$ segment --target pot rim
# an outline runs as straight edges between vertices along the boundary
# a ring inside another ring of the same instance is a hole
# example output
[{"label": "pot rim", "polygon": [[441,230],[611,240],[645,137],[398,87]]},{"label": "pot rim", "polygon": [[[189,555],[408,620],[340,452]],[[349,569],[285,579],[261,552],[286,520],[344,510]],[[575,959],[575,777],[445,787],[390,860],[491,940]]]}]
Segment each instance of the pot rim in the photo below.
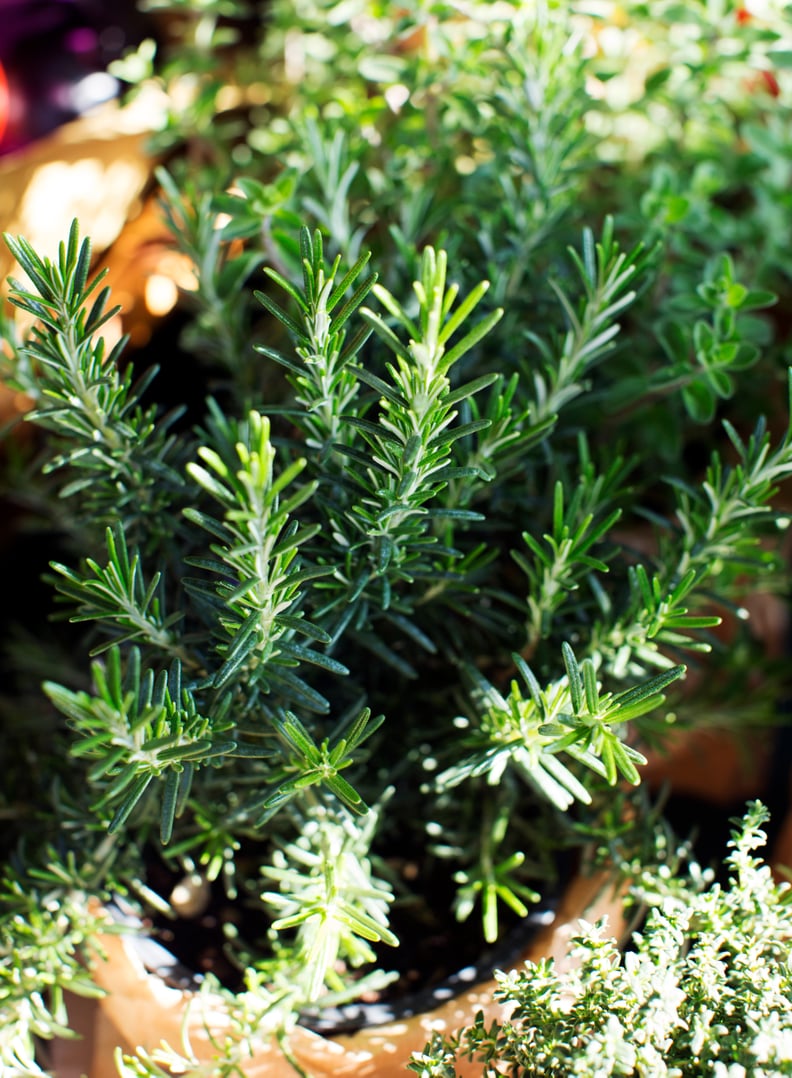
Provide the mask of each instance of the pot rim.
[{"label": "pot rim", "polygon": [[[337,1006],[306,1008],[300,1012],[297,1025],[323,1036],[352,1034],[362,1029],[379,1027],[431,1011],[457,998],[465,992],[493,979],[496,970],[512,967],[531,944],[536,936],[555,921],[562,895],[573,873],[568,867],[557,883],[527,915],[514,925],[493,945],[484,944],[478,960],[462,967],[435,984],[409,991],[393,999],[382,1001],[355,1001]],[[138,911],[119,894],[114,894],[104,907],[114,925],[120,929],[127,948],[131,950],[147,973],[160,979],[167,987],[186,992],[199,992],[206,976],[181,962],[145,925]]]}]

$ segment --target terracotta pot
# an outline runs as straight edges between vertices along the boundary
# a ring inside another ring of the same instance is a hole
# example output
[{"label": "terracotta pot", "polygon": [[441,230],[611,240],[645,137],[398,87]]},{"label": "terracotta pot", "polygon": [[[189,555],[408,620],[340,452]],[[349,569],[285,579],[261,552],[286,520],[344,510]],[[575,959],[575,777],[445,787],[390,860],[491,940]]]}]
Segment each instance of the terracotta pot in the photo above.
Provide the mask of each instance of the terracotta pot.
[{"label": "terracotta pot", "polygon": [[[116,239],[130,216],[134,216],[136,205],[151,176],[153,161],[146,151],[146,142],[159,123],[163,105],[151,95],[143,95],[136,101],[124,107],[113,101],[63,126],[22,150],[0,159],[0,223],[3,231],[24,235],[39,252],[55,258],[58,244],[64,239],[74,216],[80,218],[82,235],[90,235],[96,252],[107,249]],[[0,246],[0,278],[4,282],[8,272],[19,272],[5,246]]]},{"label": "terracotta pot", "polygon": [[770,731],[763,731],[747,746],[741,741],[739,732],[715,728],[693,728],[670,732],[661,752],[647,752],[648,764],[642,771],[642,779],[654,793],[667,784],[672,794],[693,796],[717,806],[725,807],[758,796],[765,784],[768,759],[772,746]]},{"label": "terracotta pot", "polygon": [[[108,959],[95,961],[94,981],[108,993],[102,1000],[69,999],[70,1024],[80,1035],[80,1040],[53,1042],[53,1070],[57,1078],[118,1078],[113,1056],[117,1047],[128,1053],[140,1046],[151,1052],[164,1041],[180,1050],[186,1033],[197,1061],[207,1063],[216,1057],[211,1035],[223,1032],[223,1014],[212,1012],[210,1004],[188,1007],[195,994],[166,986],[159,978],[147,971],[127,936],[111,934],[98,940]],[[493,1001],[494,979],[472,987],[423,1014],[338,1036],[324,1037],[298,1026],[288,1043],[297,1061],[310,1076],[332,1075],[341,1078],[387,1078],[404,1075],[412,1052],[423,1048],[433,1030],[453,1031],[471,1022],[478,1010],[483,1010],[488,1020],[505,1017],[504,1009]],[[611,934],[623,934],[622,892],[616,888],[609,873],[576,876],[564,893],[551,923],[541,927],[512,965],[518,969],[524,961],[552,957],[562,967],[570,963],[566,947],[580,917],[593,921],[606,914]],[[294,1078],[295,1073],[276,1043],[268,1041],[256,1046],[255,1053],[243,1066],[246,1078]],[[481,1064],[458,1064],[461,1076],[481,1074]]]}]

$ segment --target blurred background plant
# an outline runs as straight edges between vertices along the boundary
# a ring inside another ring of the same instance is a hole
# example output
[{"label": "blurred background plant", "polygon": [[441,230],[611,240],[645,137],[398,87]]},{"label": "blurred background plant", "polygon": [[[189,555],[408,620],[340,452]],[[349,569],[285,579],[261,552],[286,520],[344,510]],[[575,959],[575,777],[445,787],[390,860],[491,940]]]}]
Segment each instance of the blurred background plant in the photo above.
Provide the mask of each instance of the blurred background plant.
[{"label": "blurred background plant", "polygon": [[[731,391],[727,370],[720,377],[710,339],[685,359],[668,320],[694,319],[690,298],[707,257],[729,254],[736,279],[750,281],[752,289],[778,289],[787,281],[789,26],[785,4],[694,3],[690,5],[506,3],[378,5],[364,0],[343,3],[258,4],[149,4],[162,20],[159,45],[149,39],[111,70],[145,88],[156,83],[169,106],[154,145],[171,157],[172,177],[198,219],[206,223],[206,201],[222,188],[234,193],[213,203],[235,219],[224,235],[238,237],[277,267],[295,269],[295,221],[314,222],[326,231],[328,250],[353,262],[362,249],[386,242],[399,244],[401,280],[389,266],[383,284],[398,291],[411,282],[417,266],[404,254],[429,242],[445,248],[458,271],[493,281],[487,303],[507,308],[497,332],[504,341],[527,340],[556,302],[549,283],[570,273],[561,263],[566,245],[606,213],[615,214],[623,244],[640,239],[649,251],[660,243],[656,277],[671,294],[660,298],[650,285],[629,318],[646,329],[647,348],[633,353],[639,382],[651,375],[661,390],[657,414],[641,418],[649,437],[673,456],[688,433],[681,399],[661,392],[668,381],[687,381],[686,410],[710,412]],[[748,389],[747,413],[772,392],[772,365],[764,363]],[[766,347],[775,322],[741,316],[743,336]],[[183,275],[209,268],[192,243]],[[220,316],[222,293],[214,298],[216,323],[238,324]],[[658,356],[653,343],[658,329],[667,354]],[[784,345],[787,327],[772,340]],[[718,328],[717,346],[729,349]]]}]

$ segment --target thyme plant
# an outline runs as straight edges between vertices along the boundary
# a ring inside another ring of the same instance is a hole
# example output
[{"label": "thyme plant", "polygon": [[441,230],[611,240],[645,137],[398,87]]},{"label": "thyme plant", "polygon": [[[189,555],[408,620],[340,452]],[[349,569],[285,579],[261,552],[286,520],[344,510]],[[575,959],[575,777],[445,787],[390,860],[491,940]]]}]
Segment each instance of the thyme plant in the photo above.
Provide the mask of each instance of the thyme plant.
[{"label": "thyme plant", "polygon": [[511,1018],[487,1026],[480,1013],[473,1025],[451,1038],[437,1034],[423,1052],[415,1054],[409,1069],[425,1078],[455,1078],[458,1062],[473,1058],[482,1064],[482,1075],[502,1074],[504,1066],[521,1075],[669,1075],[784,1075],[792,1072],[792,1031],[790,1027],[788,941],[790,929],[790,884],[774,882],[770,868],[754,852],[767,841],[762,826],[768,815],[760,803],[752,804],[733,832],[727,861],[729,884],[704,890],[709,874],[692,863],[689,878],[669,878],[669,873],[647,871],[636,887],[636,898],[649,906],[649,913],[632,949],[621,955],[617,941],[607,936],[607,925],[582,923],[569,946],[581,961],[569,972],[556,971],[552,958],[506,975],[498,974],[497,999],[514,1010]]},{"label": "thyme plant", "polygon": [[[119,896],[171,916],[175,899],[156,880],[195,880],[256,912],[250,937],[229,926],[226,947],[245,985],[225,998],[234,1023],[214,1062],[232,1074],[260,1038],[287,1035],[301,1016],[389,986],[404,925],[439,923],[430,891],[441,884],[451,912],[491,943],[556,882],[559,859],[641,776],[644,742],[697,710],[678,690],[689,663],[740,672],[711,632],[745,590],[785,579],[773,498],[792,471],[792,428],[740,410],[754,378],[787,398],[788,375],[771,338],[774,276],[725,242],[712,258],[654,204],[634,215],[642,164],[609,205],[595,129],[617,118],[585,93],[605,61],[588,49],[584,16],[552,3],[425,18],[420,4],[396,15],[356,0],[344,20],[313,3],[297,27],[292,5],[277,3],[255,58],[281,72],[263,106],[243,36],[230,66],[212,4],[190,48],[215,50],[216,64],[177,57],[151,74],[166,88],[192,70],[200,90],[185,114],[170,113],[164,141],[207,150],[194,169],[188,153],[157,174],[165,221],[196,279],[183,341],[191,359],[180,379],[201,382],[205,404],[197,415],[163,404],[160,388],[175,364],[102,340],[116,307],[76,221],[53,258],[13,235],[5,238],[20,268],[8,295],[22,319],[2,318],[7,380],[31,396],[38,457],[18,486],[61,537],[46,578],[60,616],[75,629],[68,661],[36,661],[35,732],[27,742],[13,707],[5,720],[18,755],[0,805],[16,826],[3,877],[0,1059],[10,1074],[37,1074],[33,1042],[63,1032],[62,990],[92,991],[82,963],[98,927],[89,899]],[[118,1061],[123,1074],[155,1075],[192,1061],[175,1047]],[[244,132],[218,113],[221,85],[237,87],[250,110]],[[743,60],[782,38],[748,28]],[[51,941],[51,961],[31,970],[34,941]],[[314,51],[333,53],[333,89]],[[295,34],[303,43],[299,79],[291,69]],[[652,156],[648,189],[661,196]],[[704,443],[708,460],[698,466],[691,450]],[[757,661],[746,637],[745,667]]]}]

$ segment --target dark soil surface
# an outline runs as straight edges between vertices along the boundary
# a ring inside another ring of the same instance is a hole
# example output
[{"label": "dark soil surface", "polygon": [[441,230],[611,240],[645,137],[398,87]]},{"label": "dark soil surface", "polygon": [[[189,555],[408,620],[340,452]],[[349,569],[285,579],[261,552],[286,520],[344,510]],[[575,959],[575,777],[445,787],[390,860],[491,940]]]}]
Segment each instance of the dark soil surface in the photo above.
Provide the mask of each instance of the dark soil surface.
[{"label": "dark soil surface", "polygon": [[[428,896],[426,904],[396,901],[392,910],[391,927],[401,942],[399,948],[378,947],[378,965],[398,975],[382,992],[365,994],[358,1004],[304,1015],[304,1024],[323,1032],[346,1030],[427,1009],[478,981],[491,977],[493,970],[508,963],[551,916],[557,894],[551,895],[524,920],[504,910],[501,917],[504,930],[501,942],[492,947],[484,943],[478,909],[462,924],[451,913],[454,894],[453,883],[437,874],[423,881],[422,893]],[[185,988],[209,972],[231,991],[243,989],[244,968],[234,956],[239,944],[242,952],[266,955],[268,922],[260,907],[244,900],[229,901],[219,881],[211,887],[205,907],[193,916],[172,920],[158,914],[150,919],[151,936],[172,954],[176,964],[158,970],[171,982]],[[160,864],[151,866],[148,885],[166,897],[179,882],[179,876]],[[402,868],[411,879],[421,869],[411,863]],[[154,962],[143,956],[149,967],[163,961],[162,952],[152,952],[160,956]],[[229,929],[237,944],[229,945]]]}]

